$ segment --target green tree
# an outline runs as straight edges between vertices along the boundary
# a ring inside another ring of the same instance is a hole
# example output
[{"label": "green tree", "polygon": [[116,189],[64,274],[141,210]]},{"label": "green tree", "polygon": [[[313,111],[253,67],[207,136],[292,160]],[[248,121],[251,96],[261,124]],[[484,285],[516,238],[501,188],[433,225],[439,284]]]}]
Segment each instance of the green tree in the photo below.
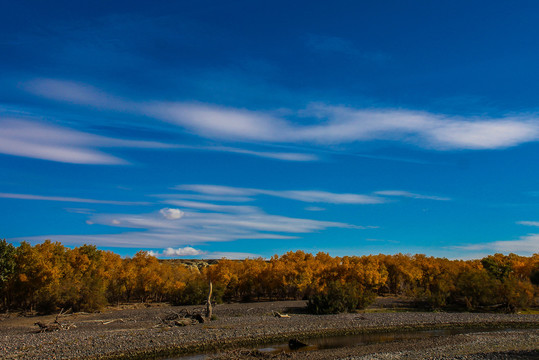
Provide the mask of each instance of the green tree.
[{"label": "green tree", "polygon": [[492,277],[483,269],[475,269],[468,271],[462,272],[457,279],[457,284],[456,297],[463,300],[465,305],[468,310],[475,310],[478,308],[486,306],[494,305],[500,302],[501,281]]},{"label": "green tree", "polygon": [[339,281],[330,281],[323,290],[314,292],[308,299],[307,309],[309,313],[318,314],[331,314],[345,312],[351,312],[357,309],[363,309],[373,302],[375,298],[375,294],[368,290],[358,282],[349,282],[343,283]]},{"label": "green tree", "polygon": [[0,241],[0,295],[2,299],[2,307],[7,309],[8,303],[8,285],[12,278],[15,272],[16,263],[15,256],[16,248],[11,244],[4,239]]},{"label": "green tree", "polygon": [[482,259],[481,262],[483,266],[488,273],[495,278],[503,282],[509,275],[512,271],[511,265],[508,261],[508,257],[506,257],[502,254],[495,254]]}]

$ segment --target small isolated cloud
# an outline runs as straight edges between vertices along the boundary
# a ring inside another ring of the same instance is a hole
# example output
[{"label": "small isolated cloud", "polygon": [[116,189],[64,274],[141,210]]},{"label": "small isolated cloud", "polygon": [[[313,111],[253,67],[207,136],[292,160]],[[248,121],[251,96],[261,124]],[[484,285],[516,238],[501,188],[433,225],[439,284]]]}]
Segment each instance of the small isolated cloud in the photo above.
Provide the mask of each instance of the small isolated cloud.
[{"label": "small isolated cloud", "polygon": [[539,227],[539,221],[520,221],[516,223],[518,224],[528,226],[532,226]]},{"label": "small isolated cloud", "polygon": [[182,218],[185,214],[184,212],[178,209],[172,208],[164,208],[159,211],[161,215],[167,219],[172,220],[174,220]]},{"label": "small isolated cloud", "polygon": [[116,219],[112,219],[111,222],[111,223],[115,225],[119,225],[121,223],[120,221]]},{"label": "small isolated cloud", "polygon": [[170,247],[164,250],[162,254],[165,256],[169,257],[176,256],[195,256],[199,255],[204,254],[204,252],[195,248],[187,246],[188,247],[179,248],[175,249]]},{"label": "small isolated cloud", "polygon": [[407,197],[407,198],[422,199],[432,200],[443,201],[448,201],[452,199],[445,197],[418,194],[416,193],[412,193],[407,191],[393,190],[386,190],[384,191],[379,191],[375,192],[375,194],[384,196]]},{"label": "small isolated cloud", "polygon": [[94,224],[95,223],[89,220],[86,220],[86,224],[91,225],[92,225]]}]

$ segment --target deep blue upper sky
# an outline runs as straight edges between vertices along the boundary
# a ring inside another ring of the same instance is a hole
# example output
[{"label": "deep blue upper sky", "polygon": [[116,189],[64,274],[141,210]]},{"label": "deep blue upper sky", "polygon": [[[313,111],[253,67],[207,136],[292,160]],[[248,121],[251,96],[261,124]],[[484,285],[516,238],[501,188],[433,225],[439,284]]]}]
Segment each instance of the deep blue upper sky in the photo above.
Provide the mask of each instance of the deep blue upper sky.
[{"label": "deep blue upper sky", "polygon": [[142,248],[164,256],[233,257],[268,256],[290,250],[325,251],[333,255],[380,253],[422,253],[453,258],[473,258],[496,252],[539,253],[539,171],[537,163],[539,128],[537,100],[539,93],[539,4],[533,1],[505,2],[438,1],[394,2],[269,2],[238,1],[142,2],[5,1],[0,12],[0,185],[0,236],[12,241],[40,242],[48,238],[73,246],[89,243],[130,256]]}]

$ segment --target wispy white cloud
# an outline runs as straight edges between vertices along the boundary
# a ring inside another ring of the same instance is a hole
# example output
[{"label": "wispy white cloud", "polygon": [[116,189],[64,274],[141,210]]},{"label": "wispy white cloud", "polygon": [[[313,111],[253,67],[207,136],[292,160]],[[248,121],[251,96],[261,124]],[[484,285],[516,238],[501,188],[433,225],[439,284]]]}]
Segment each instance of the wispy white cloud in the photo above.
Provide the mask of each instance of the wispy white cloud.
[{"label": "wispy white cloud", "polygon": [[509,253],[515,253],[521,255],[528,256],[539,252],[539,234],[529,234],[521,237],[516,240],[502,241],[498,241],[460,246],[452,247],[455,249],[470,251],[481,251]]},{"label": "wispy white cloud", "polygon": [[181,248],[168,248],[160,252],[151,250],[147,252],[151,255],[157,257],[193,257],[207,259],[220,259],[224,258],[229,259],[236,259],[257,258],[261,256],[256,254],[251,253],[239,252],[212,252],[204,251],[188,246]]},{"label": "wispy white cloud", "polygon": [[447,201],[451,198],[437,196],[427,195],[398,190],[391,190],[377,191],[372,195],[345,193],[334,193],[325,191],[311,190],[270,190],[251,188],[245,188],[216,185],[194,184],[187,184],[185,185],[179,185],[173,188],[182,191],[190,191],[209,196],[221,196],[224,200],[227,196],[240,197],[249,199],[254,196],[263,195],[289,199],[305,202],[312,203],[345,204],[381,204],[389,201],[384,197],[405,197],[417,199],[423,199],[443,201]]},{"label": "wispy white cloud", "polygon": [[84,208],[65,208],[66,211],[71,213],[86,214],[86,215],[94,213],[95,211],[94,209]]},{"label": "wispy white cloud", "polygon": [[534,226],[539,227],[539,221],[520,221],[516,223],[518,224],[528,226]]},{"label": "wispy white cloud", "polygon": [[[0,193],[0,198],[5,198],[27,200],[51,201],[64,202],[87,203],[99,204],[122,205],[149,205],[149,202],[134,202],[126,201],[104,200],[83,198],[73,197],[49,196],[29,194],[5,193]],[[81,209],[83,210],[92,211],[87,209]],[[79,213],[85,213],[80,211],[79,211]]]},{"label": "wispy white cloud", "polygon": [[256,151],[244,149],[225,147],[212,147],[208,150],[220,151],[234,153],[243,154],[253,156],[266,158],[279,160],[299,162],[307,162],[320,160],[318,156],[314,154],[303,153],[281,152],[270,152]]},{"label": "wispy white cloud", "polygon": [[[241,239],[274,239],[281,240],[297,238],[298,234],[317,232],[330,228],[359,229],[371,229],[375,226],[359,226],[340,222],[324,221],[268,214],[256,207],[244,206],[232,206],[190,202],[183,205],[190,205],[179,209],[162,209],[154,213],[138,214],[94,214],[89,217],[89,225],[96,224],[135,230],[119,234],[81,235],[51,235],[24,239],[41,241],[45,238],[50,238],[70,245],[79,244],[87,242],[102,246],[123,247],[131,247],[174,248],[180,246],[190,246],[201,243],[231,241]],[[183,215],[177,218],[178,212],[169,210],[179,210]],[[204,208],[204,212],[196,211]]]},{"label": "wispy white cloud", "polygon": [[[310,143],[322,145],[339,144],[378,140],[398,141],[436,150],[456,150],[460,149],[479,150],[506,148],[539,139],[539,120],[534,114],[520,114],[496,118],[480,117],[461,117],[418,111],[398,109],[357,109],[348,107],[314,104],[300,111],[288,111],[292,116],[302,118],[302,126],[284,118],[267,112],[196,103],[161,102],[134,103],[101,92],[85,85],[54,80],[41,79],[32,82],[33,91],[41,96],[62,101],[101,107],[118,111],[125,111],[155,118],[178,126],[193,134],[207,138],[235,141],[252,141],[272,143]],[[258,156],[257,152],[248,150],[244,153]]]},{"label": "wispy white cloud", "polygon": [[340,53],[344,54],[355,55],[359,53],[359,52],[353,44],[353,43],[346,39],[340,37],[320,35],[311,34],[306,37],[306,44],[308,48],[316,52],[321,52]]},{"label": "wispy white cloud", "polygon": [[25,157],[68,163],[83,164],[101,164],[105,165],[116,164],[123,164],[127,163],[125,160],[109,155],[94,149],[93,144],[102,142],[103,138],[99,136],[84,133],[69,129],[32,122],[10,119],[0,119],[0,127],[2,130],[0,133],[0,153]]},{"label": "wispy white cloud", "polygon": [[436,200],[441,201],[448,201],[452,199],[445,197],[443,197],[435,196],[412,193],[407,191],[395,190],[385,190],[383,191],[377,191],[374,193],[378,195],[387,196],[404,197],[418,199]]},{"label": "wispy white cloud", "polygon": [[205,259],[221,259],[223,258],[231,260],[241,260],[249,258],[250,259],[255,259],[261,257],[260,255],[252,253],[238,252],[210,252],[205,255],[204,256]]},{"label": "wispy white cloud", "polygon": [[[200,151],[205,152],[226,152],[283,161],[305,162],[318,160],[318,156],[313,154],[290,152],[260,151],[221,146],[198,146],[179,144],[169,144],[152,141],[134,140],[107,137],[80,131],[61,126],[49,124],[31,117],[31,115],[24,117],[5,117],[0,114],[0,153],[45,160],[68,163],[110,165],[129,164],[125,160],[102,151],[103,148],[131,148],[154,149],[170,149]],[[28,121],[28,117],[33,119]]]},{"label": "wispy white cloud", "polygon": [[313,191],[309,190],[297,191],[281,191],[259,190],[261,194],[277,197],[279,197],[296,200],[304,202],[315,203],[349,204],[378,204],[386,202],[386,200],[379,197],[368,195],[344,193],[334,193],[323,191]]},{"label": "wispy white cloud", "polygon": [[307,207],[305,207],[305,210],[310,211],[316,211],[314,212],[321,211],[325,211],[326,209],[321,207],[311,206]]},{"label": "wispy white cloud", "polygon": [[293,130],[286,121],[270,115],[260,112],[202,104],[182,103],[154,103],[146,106],[143,111],[147,116],[151,116],[183,127],[195,134],[206,137],[233,140],[274,141],[281,137],[287,137],[286,133],[281,130]]},{"label": "wispy white cloud", "polygon": [[203,202],[182,200],[165,200],[164,203],[181,207],[199,210],[206,210],[220,212],[238,212],[236,213],[244,212],[248,212],[252,213],[257,211],[256,207],[247,206],[239,205],[223,205]]},{"label": "wispy white cloud", "polygon": [[7,118],[0,118],[0,153],[18,156],[66,163],[112,165],[127,164],[128,162],[120,158],[104,153],[96,148],[124,147],[131,148],[169,148],[171,145],[154,142],[127,140],[104,137],[67,128],[36,121],[29,121],[25,119]]},{"label": "wispy white cloud", "polygon": [[[152,195],[152,196],[169,200],[177,199],[184,200],[190,200],[219,202],[231,202],[236,203],[249,202],[254,200],[252,197],[242,196],[213,195],[209,194],[195,194],[177,193],[172,194],[156,194]],[[178,190],[175,186],[173,189]]]},{"label": "wispy white cloud", "polygon": [[222,196],[238,196],[243,197],[252,196],[257,194],[257,189],[253,189],[236,187],[224,186],[220,185],[198,184],[187,184],[183,185],[178,185],[173,188],[179,190],[183,190],[195,192],[204,194]]},{"label": "wispy white cloud", "polygon": [[537,140],[539,136],[539,124],[536,119],[532,119],[527,117],[516,117],[491,120],[479,120],[473,122],[453,119],[448,121],[440,122],[433,122],[433,128],[428,132],[424,133],[423,137],[430,146],[443,150],[446,149],[493,149],[510,147],[523,143]]},{"label": "wispy white cloud", "polygon": [[508,147],[531,141],[536,141],[539,137],[539,123],[536,117],[527,114],[523,115],[500,118],[463,118],[410,110],[373,109],[367,110],[321,105],[316,104],[305,110],[304,115],[327,119],[327,122],[321,125],[306,127],[302,129],[301,137],[322,143],[339,143],[370,140],[392,140],[415,144],[424,147],[440,150],[467,149],[494,149]]},{"label": "wispy white cloud", "polygon": [[388,243],[392,243],[394,244],[399,243],[399,241],[391,240],[380,239],[370,238],[366,238],[365,241],[372,242]]},{"label": "wispy white cloud", "polygon": [[374,61],[386,61],[390,56],[380,53],[360,51],[350,40],[340,37],[324,35],[310,34],[306,38],[306,44],[307,48],[316,53],[323,54],[332,54],[346,55],[357,58]]},{"label": "wispy white cloud", "polygon": [[270,159],[277,160],[299,162],[310,162],[319,160],[319,156],[311,153],[291,152],[260,151],[224,146],[204,146],[182,145],[177,145],[176,148],[195,151],[200,151],[221,152],[239,154]]},{"label": "wispy white cloud", "polygon": [[112,95],[99,89],[87,84],[72,81],[55,79],[39,78],[27,82],[23,84],[24,89],[29,92],[36,95],[47,98],[75,104],[95,107],[103,109],[126,110],[132,106],[136,106],[136,103]]},{"label": "wispy white cloud", "polygon": [[384,140],[400,141],[438,150],[468,149],[473,150],[504,148],[535,140],[539,139],[539,123],[535,117],[525,115],[495,119],[469,118],[460,118],[410,110],[388,110],[382,109],[368,110],[320,105],[314,105],[297,114],[301,116],[323,119],[323,123],[299,126],[280,118],[260,112],[205,105],[160,103],[151,105],[149,113],[156,117],[179,125],[200,136],[219,139],[276,142],[306,142],[324,145],[350,143],[361,141]]}]

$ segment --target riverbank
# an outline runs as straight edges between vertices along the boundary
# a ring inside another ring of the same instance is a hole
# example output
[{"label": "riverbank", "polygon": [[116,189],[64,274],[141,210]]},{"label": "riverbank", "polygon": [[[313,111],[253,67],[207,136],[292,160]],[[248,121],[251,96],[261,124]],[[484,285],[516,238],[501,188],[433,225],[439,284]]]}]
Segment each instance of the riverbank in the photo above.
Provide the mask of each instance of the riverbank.
[{"label": "riverbank", "polygon": [[[117,310],[112,309],[96,314],[76,314],[59,317],[59,322],[73,325],[69,330],[37,333],[38,327],[32,324],[38,321],[50,324],[56,316],[38,317],[11,317],[0,321],[0,350],[4,359],[107,359],[165,357],[179,354],[206,350],[211,351],[283,341],[293,338],[307,340],[312,337],[360,333],[365,332],[457,327],[539,328],[539,315],[426,312],[398,312],[399,308],[381,308],[379,312],[370,312],[362,314],[344,314],[320,316],[305,314],[303,301],[226,304],[216,306],[214,310],[217,319],[209,323],[180,327],[160,327],[161,319],[172,312],[177,312],[184,307],[159,306]],[[499,338],[504,344],[491,344],[486,348],[491,351],[533,350],[526,343],[537,344],[538,330],[531,330],[517,331],[510,336],[495,336],[491,339]],[[373,346],[370,353],[363,353],[357,349],[343,349],[340,357],[363,356],[381,352]],[[272,312],[289,313],[291,318],[276,318]],[[457,338],[453,344],[439,344],[454,348],[463,340]],[[320,351],[322,358],[334,357],[329,352]],[[417,342],[418,349],[424,349],[426,345],[421,343]],[[186,307],[191,312],[201,307]],[[402,344],[402,349],[397,351],[406,351],[406,344]],[[486,333],[480,342],[488,339]],[[289,356],[302,356],[299,352]],[[516,348],[508,348],[512,344],[516,344]],[[449,354],[447,350],[440,354]]]},{"label": "riverbank", "polygon": [[[379,341],[370,343],[361,342],[347,347],[324,349],[307,349],[306,351],[267,353],[263,351],[243,348],[231,350],[208,356],[208,360],[222,360],[245,359],[249,360],[262,359],[285,360],[283,359],[301,360],[344,359],[349,360],[432,359],[442,360],[449,359],[465,359],[469,360],[490,359],[539,359],[539,329],[521,329],[519,330],[499,330],[484,332],[480,330],[467,333],[451,335],[429,336],[396,340],[383,339]],[[410,332],[415,335],[426,332]]]}]

